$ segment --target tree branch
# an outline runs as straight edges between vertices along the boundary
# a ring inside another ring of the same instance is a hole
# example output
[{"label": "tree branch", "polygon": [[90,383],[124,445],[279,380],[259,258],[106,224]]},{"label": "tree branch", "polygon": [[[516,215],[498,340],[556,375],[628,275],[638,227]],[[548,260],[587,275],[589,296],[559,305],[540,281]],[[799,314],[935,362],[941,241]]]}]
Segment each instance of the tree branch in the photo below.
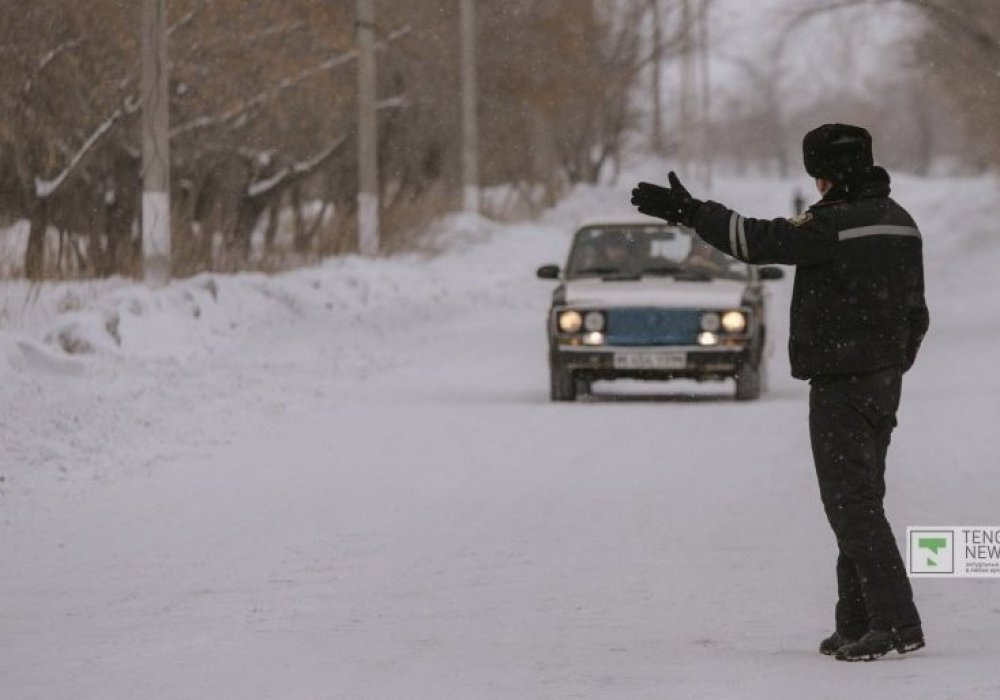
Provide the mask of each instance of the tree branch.
[{"label": "tree branch", "polygon": [[279,38],[291,33],[304,29],[308,26],[304,21],[298,21],[266,28],[258,32],[237,36],[231,36],[214,40],[210,42],[203,42],[196,44],[191,48],[210,51],[219,47],[231,46],[235,43],[241,47],[249,43],[255,42],[272,38]]},{"label": "tree branch", "polygon": [[989,54],[996,55],[1000,52],[1000,40],[981,28],[982,26],[952,6],[940,4],[931,0],[896,0],[904,4],[914,7],[936,18],[939,25],[973,41]]},{"label": "tree branch", "polygon": [[83,41],[77,37],[66,41],[53,48],[40,59],[37,65],[33,75],[26,80],[22,90],[23,95],[27,96],[32,90],[37,79],[52,62],[61,55],[77,48],[82,45]]},{"label": "tree branch", "polygon": [[[322,62],[302,70],[296,74],[283,80],[219,115],[198,117],[171,129],[170,138],[173,139],[191,131],[239,121],[255,108],[277,97],[284,92],[320,73],[350,62],[357,58],[358,52],[355,48],[327,59]],[[412,30],[408,25],[392,32],[379,42],[383,47],[389,42],[394,41],[408,34]]]},{"label": "tree branch", "polygon": [[304,161],[283,168],[273,175],[263,180],[249,184],[246,189],[246,195],[252,199],[267,196],[275,191],[307,176],[323,165],[346,141],[347,137],[342,136],[316,155]]},{"label": "tree branch", "polygon": [[389,109],[401,109],[408,106],[409,102],[406,93],[398,95],[380,100],[375,103],[375,108],[377,111]]},{"label": "tree branch", "polygon": [[168,27],[166,31],[166,35],[168,38],[171,36],[177,31],[190,23],[194,17],[204,4],[203,1],[196,5],[186,14],[173,24]]},{"label": "tree branch", "polygon": [[939,3],[934,0],[835,0],[802,10],[795,15],[787,25],[786,30],[792,30],[817,16],[852,7],[867,5],[885,5],[896,3],[911,7],[930,17],[940,27],[972,41],[978,45],[989,54],[1000,54],[1000,39],[983,30],[976,22],[951,5]]},{"label": "tree branch", "polygon": [[50,198],[63,186],[69,177],[73,175],[82,162],[111,130],[114,125],[125,115],[126,109],[124,105],[117,109],[103,122],[95,129],[68,162],[64,169],[53,178],[46,180],[36,176],[34,181],[36,198],[42,200]]}]

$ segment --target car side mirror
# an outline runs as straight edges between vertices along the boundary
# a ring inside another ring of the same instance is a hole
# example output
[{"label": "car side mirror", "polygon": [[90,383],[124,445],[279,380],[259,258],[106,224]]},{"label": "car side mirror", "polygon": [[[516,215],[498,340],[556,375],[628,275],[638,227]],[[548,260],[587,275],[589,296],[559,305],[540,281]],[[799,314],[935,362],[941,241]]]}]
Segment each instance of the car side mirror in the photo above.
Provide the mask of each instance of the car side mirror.
[{"label": "car side mirror", "polygon": [[773,266],[762,266],[758,271],[760,279],[764,281],[775,280],[779,280],[784,278],[784,272],[781,268]]},{"label": "car side mirror", "polygon": [[545,265],[538,268],[536,274],[539,279],[549,279],[554,280],[559,278],[560,270],[559,265]]}]

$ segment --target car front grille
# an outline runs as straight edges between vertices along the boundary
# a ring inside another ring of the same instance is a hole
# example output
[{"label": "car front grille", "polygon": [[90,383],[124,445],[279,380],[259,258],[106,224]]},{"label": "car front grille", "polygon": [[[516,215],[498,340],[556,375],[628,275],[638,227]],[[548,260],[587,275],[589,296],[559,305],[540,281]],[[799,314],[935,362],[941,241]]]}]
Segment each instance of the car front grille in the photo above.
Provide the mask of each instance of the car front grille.
[{"label": "car front grille", "polygon": [[700,327],[701,311],[694,309],[645,308],[620,308],[607,310],[606,344],[611,345],[638,346],[661,345],[688,345],[696,343]]}]

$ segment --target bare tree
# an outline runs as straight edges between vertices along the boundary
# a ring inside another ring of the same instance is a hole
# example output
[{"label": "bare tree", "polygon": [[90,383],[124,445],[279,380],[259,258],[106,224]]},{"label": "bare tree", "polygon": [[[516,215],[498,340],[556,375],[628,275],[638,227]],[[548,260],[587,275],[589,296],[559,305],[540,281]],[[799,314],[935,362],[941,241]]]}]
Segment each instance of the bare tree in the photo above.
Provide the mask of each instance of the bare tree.
[{"label": "bare tree", "polygon": [[[356,60],[354,4],[314,0],[172,0],[168,5],[170,76],[171,221],[174,274],[274,264],[280,254],[291,262],[354,250],[353,211],[356,205],[357,115],[352,66]],[[32,278],[69,271],[89,275],[134,274],[138,271],[139,105],[138,8],[117,2],[67,3],[56,0],[8,0],[0,33],[6,66],[0,78],[0,217],[32,222],[23,271]],[[592,0],[478,0],[477,20],[481,164],[483,184],[520,183],[526,191],[543,189],[551,203],[573,181],[594,181],[619,155],[623,135],[634,117],[627,96],[650,56],[637,40],[645,3],[605,3]],[[379,170],[384,243],[389,252],[415,245],[423,225],[461,202],[459,66],[458,0],[396,0],[377,27]],[[281,211],[290,211],[294,236],[286,250],[280,231]],[[45,255],[52,231],[61,231],[59,250]],[[256,233],[261,233],[266,262],[255,258]]]},{"label": "bare tree", "polygon": [[[913,114],[915,132],[914,143],[921,149],[915,168],[925,170],[933,156],[929,150],[932,142],[948,140],[946,135],[940,133],[941,127],[928,112],[928,103],[938,95],[946,98],[951,111],[958,114],[978,145],[973,154],[984,163],[1000,163],[1000,125],[995,117],[1000,108],[1000,5],[992,0],[824,0],[800,11],[793,24],[803,23],[818,15],[856,7],[896,6],[912,10],[924,22],[909,41],[915,61],[910,79],[913,88],[908,98],[909,106],[918,108]],[[936,84],[928,85],[927,76]]]}]

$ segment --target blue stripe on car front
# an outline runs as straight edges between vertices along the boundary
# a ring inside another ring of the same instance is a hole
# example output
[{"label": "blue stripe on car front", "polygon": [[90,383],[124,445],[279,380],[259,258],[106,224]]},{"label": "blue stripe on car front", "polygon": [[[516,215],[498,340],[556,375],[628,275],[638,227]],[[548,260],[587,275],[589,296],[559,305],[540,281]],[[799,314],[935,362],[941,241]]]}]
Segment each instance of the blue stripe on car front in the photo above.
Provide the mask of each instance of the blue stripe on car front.
[{"label": "blue stripe on car front", "polygon": [[649,307],[608,309],[606,313],[607,319],[606,345],[636,346],[681,344],[686,345],[695,344],[699,333],[701,312],[696,309],[678,309]]}]

